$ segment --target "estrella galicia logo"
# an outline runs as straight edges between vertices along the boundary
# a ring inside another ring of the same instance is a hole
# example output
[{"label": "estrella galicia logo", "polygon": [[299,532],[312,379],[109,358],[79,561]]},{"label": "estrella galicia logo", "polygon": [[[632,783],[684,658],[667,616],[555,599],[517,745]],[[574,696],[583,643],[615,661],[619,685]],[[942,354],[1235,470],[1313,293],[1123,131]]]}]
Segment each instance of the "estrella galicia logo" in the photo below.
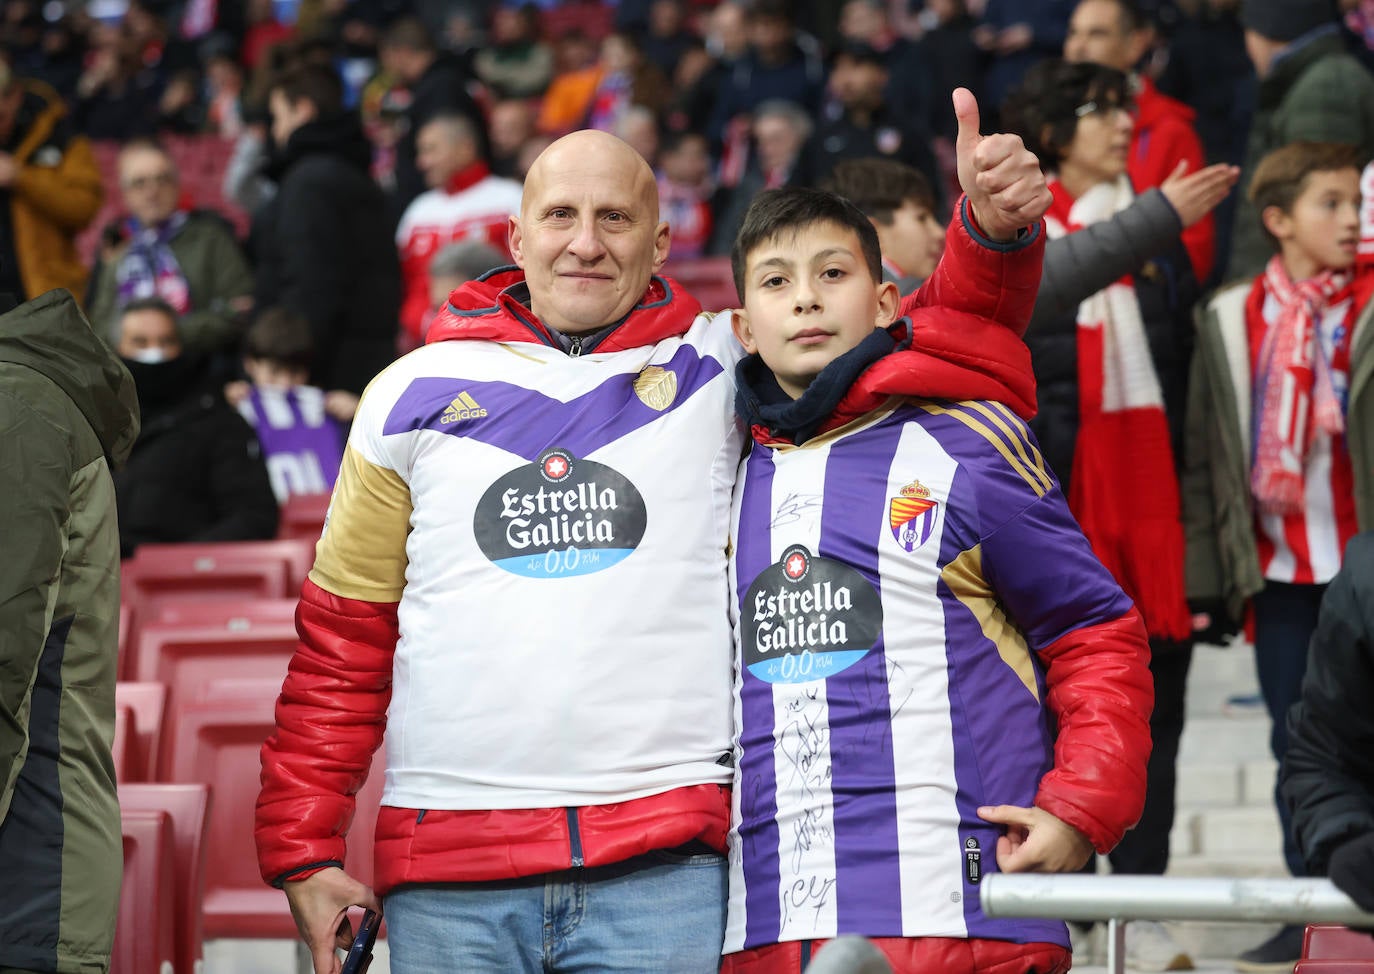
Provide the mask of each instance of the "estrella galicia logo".
[{"label": "estrella galicia logo", "polygon": [[534,463],[514,468],[489,487],[478,502],[474,517],[474,535],[481,550],[494,564],[517,575],[542,578],[577,576],[604,570],[624,560],[636,549],[646,529],[647,511],[641,494],[627,478],[604,464],[574,457],[567,449],[553,448],[540,455]]},{"label": "estrella galicia logo", "polygon": [[860,573],[838,561],[814,555],[801,544],[786,549],[780,560],[760,573],[748,589],[741,609],[743,638],[744,664],[752,675],[769,683],[801,683],[831,677],[860,661],[876,645],[882,630],[883,614],[879,594]]}]

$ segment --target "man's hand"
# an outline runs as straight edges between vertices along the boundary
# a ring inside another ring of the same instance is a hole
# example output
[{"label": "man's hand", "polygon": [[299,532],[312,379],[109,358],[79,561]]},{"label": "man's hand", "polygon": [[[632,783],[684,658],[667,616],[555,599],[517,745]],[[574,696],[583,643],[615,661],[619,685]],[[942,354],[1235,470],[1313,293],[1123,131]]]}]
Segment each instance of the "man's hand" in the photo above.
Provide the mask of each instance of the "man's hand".
[{"label": "man's hand", "polygon": [[983,820],[1007,826],[1007,832],[997,840],[996,859],[1001,872],[1073,872],[1083,867],[1094,852],[1092,844],[1084,834],[1055,816],[1037,807],[1022,807],[1009,805],[979,807],[978,814]]},{"label": "man's hand", "polygon": [[1226,164],[1216,164],[1188,174],[1188,160],[1181,160],[1171,174],[1160,186],[1161,191],[1177,213],[1185,229],[1194,224],[1221,202],[1236,183],[1240,174],[1240,167]]},{"label": "man's hand", "polygon": [[964,87],[953,92],[953,103],[958,125],[956,148],[958,180],[972,207],[972,215],[980,230],[993,240],[1009,241],[1014,239],[1018,231],[1037,222],[1049,208],[1052,198],[1036,156],[1026,148],[1019,136],[1008,134],[984,136],[979,133],[979,110],[975,97]]},{"label": "man's hand", "polygon": [[292,914],[302,938],[311,953],[314,974],[339,974],[343,966],[335,953],[336,948],[346,950],[352,945],[353,935],[347,911],[350,906],[359,906],[381,912],[381,905],[372,890],[337,867],[329,867],[302,880],[288,880],[284,885]]}]

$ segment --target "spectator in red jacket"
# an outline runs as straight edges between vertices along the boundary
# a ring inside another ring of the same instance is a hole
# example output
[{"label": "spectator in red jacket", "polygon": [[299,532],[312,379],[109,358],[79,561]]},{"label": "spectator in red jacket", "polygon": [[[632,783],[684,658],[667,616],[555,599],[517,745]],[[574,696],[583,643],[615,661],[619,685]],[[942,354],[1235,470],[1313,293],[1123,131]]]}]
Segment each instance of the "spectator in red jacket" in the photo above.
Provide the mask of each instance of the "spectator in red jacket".
[{"label": "spectator in red jacket", "polygon": [[[1135,125],[1130,148],[1128,175],[1137,194],[1159,186],[1185,162],[1188,171],[1196,172],[1205,165],[1202,143],[1192,123],[1196,113],[1190,107],[1159,92],[1150,77],[1135,71],[1154,41],[1152,25],[1135,0],[1080,0],[1072,15],[1064,48],[1066,62],[1093,62],[1118,69],[1130,76],[1135,104]],[[1215,224],[1210,214],[1183,231],[1182,239],[1198,281],[1206,281],[1214,261]]]}]

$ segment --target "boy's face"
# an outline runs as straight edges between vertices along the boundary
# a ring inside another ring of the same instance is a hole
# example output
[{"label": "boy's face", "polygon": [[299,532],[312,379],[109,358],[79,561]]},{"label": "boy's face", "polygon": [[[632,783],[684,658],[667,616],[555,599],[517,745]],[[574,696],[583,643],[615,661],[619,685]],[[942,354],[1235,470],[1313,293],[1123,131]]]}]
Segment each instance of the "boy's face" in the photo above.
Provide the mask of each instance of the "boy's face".
[{"label": "boy's face", "polygon": [[747,352],[759,354],[786,393],[797,399],[827,364],[857,345],[875,329],[890,324],[896,317],[900,298],[894,284],[874,282],[863,255],[857,233],[827,221],[793,231],[788,230],[756,247],[746,258],[744,281],[744,308],[733,316],[734,331]]},{"label": "boy's face", "polygon": [[927,207],[908,199],[894,212],[891,224],[887,226],[876,224],[883,252],[905,275],[923,280],[932,274],[944,250],[945,228]]},{"label": "boy's face", "polygon": [[265,359],[246,358],[244,360],[244,371],[255,386],[271,389],[286,390],[305,385],[309,375],[304,369]]},{"label": "boy's face", "polygon": [[1314,173],[1308,177],[1288,213],[1275,206],[1267,207],[1262,215],[1266,226],[1279,242],[1282,255],[1290,275],[1296,280],[1303,280],[1327,269],[1342,270],[1354,265],[1360,235],[1359,216],[1360,201],[1359,172],[1353,168]]}]

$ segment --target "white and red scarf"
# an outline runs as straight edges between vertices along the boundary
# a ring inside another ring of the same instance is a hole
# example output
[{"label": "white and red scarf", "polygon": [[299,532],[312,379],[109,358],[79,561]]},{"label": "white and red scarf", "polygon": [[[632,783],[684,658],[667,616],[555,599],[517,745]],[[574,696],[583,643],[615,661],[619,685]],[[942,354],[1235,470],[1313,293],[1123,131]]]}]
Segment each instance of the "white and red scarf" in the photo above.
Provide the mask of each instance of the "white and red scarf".
[{"label": "white and red scarf", "polygon": [[1319,346],[1317,323],[1324,309],[1349,283],[1349,275],[1328,270],[1301,282],[1293,282],[1278,255],[1273,256],[1264,270],[1264,287],[1280,306],[1277,320],[1266,327],[1255,368],[1255,446],[1250,485],[1258,507],[1265,514],[1290,515],[1304,510],[1306,460],[1317,428],[1334,437],[1344,432],[1343,409],[1332,382],[1331,364]]},{"label": "white and red scarf", "polygon": [[[1077,315],[1077,362],[1079,397],[1079,423],[1068,503],[1097,555],[1140,609],[1149,635],[1181,641],[1192,632],[1183,578],[1184,543],[1178,482],[1160,381],[1154,369],[1139,303],[1132,280],[1125,276],[1080,303]],[[1075,201],[1055,178],[1049,183],[1054,199],[1045,220],[1051,239],[1110,218],[1131,204],[1134,194],[1125,176],[1093,187]]]}]

